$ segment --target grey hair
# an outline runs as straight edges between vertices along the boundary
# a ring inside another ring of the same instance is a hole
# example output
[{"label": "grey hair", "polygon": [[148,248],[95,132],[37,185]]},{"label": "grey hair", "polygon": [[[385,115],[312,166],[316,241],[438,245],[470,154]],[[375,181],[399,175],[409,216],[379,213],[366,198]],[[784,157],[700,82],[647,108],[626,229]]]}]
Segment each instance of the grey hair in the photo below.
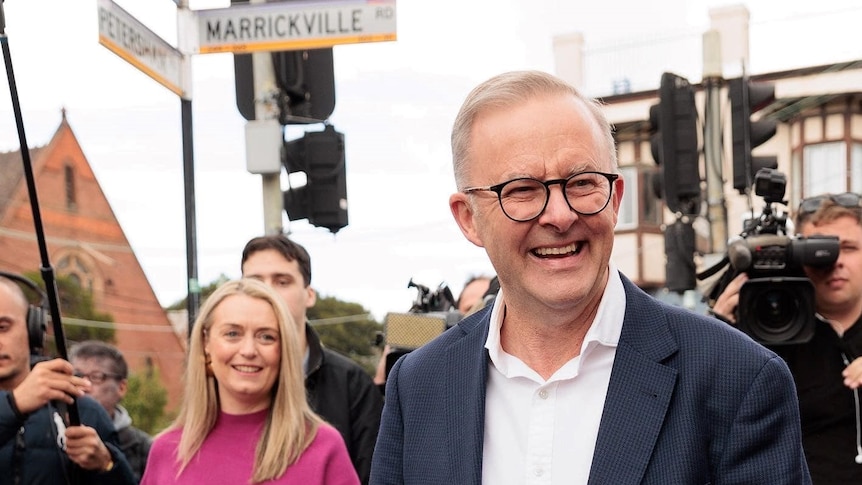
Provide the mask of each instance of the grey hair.
[{"label": "grey hair", "polygon": [[481,113],[490,109],[514,106],[541,95],[554,94],[569,94],[583,102],[595,119],[605,137],[612,169],[617,170],[617,160],[613,130],[602,110],[601,104],[596,100],[585,96],[573,86],[553,75],[539,71],[513,71],[494,76],[476,87],[468,94],[454,122],[451,137],[453,164],[456,183],[460,191],[463,187],[470,144],[470,138],[475,118]]}]

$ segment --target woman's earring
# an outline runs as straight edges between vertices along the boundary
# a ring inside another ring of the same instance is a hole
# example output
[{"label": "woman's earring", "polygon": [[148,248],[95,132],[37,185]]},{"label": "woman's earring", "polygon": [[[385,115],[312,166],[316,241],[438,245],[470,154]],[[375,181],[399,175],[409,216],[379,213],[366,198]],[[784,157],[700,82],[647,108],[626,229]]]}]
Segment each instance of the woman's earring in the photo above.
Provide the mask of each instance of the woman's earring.
[{"label": "woman's earring", "polygon": [[211,358],[209,354],[205,354],[205,373],[207,377],[214,377],[214,373],[212,367],[212,363]]}]

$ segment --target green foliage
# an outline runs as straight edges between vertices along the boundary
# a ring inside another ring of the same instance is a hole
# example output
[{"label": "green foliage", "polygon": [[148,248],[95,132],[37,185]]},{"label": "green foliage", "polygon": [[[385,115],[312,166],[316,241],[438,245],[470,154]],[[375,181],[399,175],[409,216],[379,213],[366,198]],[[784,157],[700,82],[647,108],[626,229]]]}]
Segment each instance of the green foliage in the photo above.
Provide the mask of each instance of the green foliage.
[{"label": "green foliage", "polygon": [[164,409],[167,402],[167,390],[162,386],[158,369],[148,365],[148,371],[142,374],[133,374],[128,377],[128,390],[121,404],[126,408],[132,418],[133,425],[154,436],[169,425],[174,417],[166,415]]},{"label": "green foliage", "polygon": [[319,297],[314,307],[307,311],[307,316],[310,322],[320,336],[322,342],[326,347],[339,352],[352,359],[365,369],[370,375],[374,375],[379,352],[375,350],[376,335],[382,330],[382,325],[370,318],[369,311],[359,304],[341,301],[334,297]]},{"label": "green foliage", "polygon": [[[222,284],[230,280],[225,274],[221,274],[218,278],[205,287],[201,288],[201,293],[200,302],[202,302],[218,288]],[[170,305],[166,310],[169,311],[183,310],[187,309],[187,304],[188,298],[186,297]]]}]

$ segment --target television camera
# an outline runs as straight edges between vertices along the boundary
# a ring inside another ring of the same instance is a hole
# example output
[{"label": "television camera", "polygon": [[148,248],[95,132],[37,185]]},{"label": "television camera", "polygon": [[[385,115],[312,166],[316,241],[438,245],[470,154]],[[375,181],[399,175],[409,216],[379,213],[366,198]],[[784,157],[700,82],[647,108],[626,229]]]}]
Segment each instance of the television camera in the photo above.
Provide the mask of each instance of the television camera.
[{"label": "television camera", "polygon": [[839,252],[839,238],[832,236],[817,236],[807,237],[787,235],[786,214],[776,214],[772,204],[787,204],[783,199],[786,187],[786,175],[774,169],[764,168],[755,174],[755,193],[763,198],[766,204],[760,217],[747,220],[740,235],[729,243],[726,256],[714,266],[698,275],[698,279],[705,279],[730,265],[703,298],[712,306],[733,278],[745,271],[750,278],[741,286],[736,314],[737,327],[760,343],[770,345],[805,343],[813,337],[815,322],[814,284],[805,276],[803,267],[831,267],[837,259]]},{"label": "television camera", "polygon": [[384,332],[383,343],[389,346],[390,352],[386,357],[386,376],[399,357],[420,347],[445,331],[461,320],[462,314],[456,310],[456,303],[452,293],[446,284],[441,283],[435,291],[426,286],[415,283],[411,279],[408,284],[408,288],[417,288],[417,295],[409,311],[405,313],[388,313],[384,319]]}]

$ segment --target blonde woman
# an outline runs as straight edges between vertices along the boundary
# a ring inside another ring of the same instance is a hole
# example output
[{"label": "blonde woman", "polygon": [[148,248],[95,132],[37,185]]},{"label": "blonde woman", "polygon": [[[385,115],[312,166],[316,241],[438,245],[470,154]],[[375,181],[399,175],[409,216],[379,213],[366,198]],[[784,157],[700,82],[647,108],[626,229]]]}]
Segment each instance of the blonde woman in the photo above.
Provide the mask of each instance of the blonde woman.
[{"label": "blonde woman", "polygon": [[141,485],[190,484],[250,484],[355,485],[359,483],[340,434],[311,411],[307,403],[302,376],[302,358],[298,350],[296,328],[282,299],[268,286],[258,281],[244,279],[223,284],[206,300],[191,332],[184,401],[176,421],[154,440]]}]

